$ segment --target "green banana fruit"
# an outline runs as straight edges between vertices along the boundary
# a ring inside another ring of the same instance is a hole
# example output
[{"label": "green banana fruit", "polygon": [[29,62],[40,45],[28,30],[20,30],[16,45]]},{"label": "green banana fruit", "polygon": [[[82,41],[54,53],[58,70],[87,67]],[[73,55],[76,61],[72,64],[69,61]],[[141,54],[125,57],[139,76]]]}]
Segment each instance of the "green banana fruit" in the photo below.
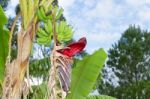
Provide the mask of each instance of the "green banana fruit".
[{"label": "green banana fruit", "polygon": [[44,27],[46,32],[49,34],[50,33],[48,25],[48,23],[45,23]]},{"label": "green banana fruit", "polygon": [[48,24],[47,24],[50,32],[52,33],[52,24],[51,20],[48,20]]},{"label": "green banana fruit", "polygon": [[37,15],[40,20],[43,20],[42,15],[39,9],[38,8]]},{"label": "green banana fruit", "polygon": [[61,33],[63,30],[62,31],[63,25],[61,21],[58,26],[58,33]]},{"label": "green banana fruit", "polygon": [[37,38],[37,43],[42,44],[46,44],[48,40],[48,38],[46,37],[42,37],[44,38]]},{"label": "green banana fruit", "polygon": [[56,20],[59,20],[64,10],[61,8],[60,8],[56,16]]},{"label": "green banana fruit", "polygon": [[50,20],[49,19],[47,23],[45,23],[45,29],[48,34],[51,33],[52,33],[52,24]]},{"label": "green banana fruit", "polygon": [[50,40],[47,36],[47,38],[39,38],[37,39],[37,43],[41,45],[49,46],[51,42],[51,38]]},{"label": "green banana fruit", "polygon": [[38,33],[37,33],[39,37],[47,37],[49,35],[41,28],[39,28],[38,31]]},{"label": "green banana fruit", "polygon": [[43,19],[44,22],[47,18],[43,7],[40,7],[40,12]]}]

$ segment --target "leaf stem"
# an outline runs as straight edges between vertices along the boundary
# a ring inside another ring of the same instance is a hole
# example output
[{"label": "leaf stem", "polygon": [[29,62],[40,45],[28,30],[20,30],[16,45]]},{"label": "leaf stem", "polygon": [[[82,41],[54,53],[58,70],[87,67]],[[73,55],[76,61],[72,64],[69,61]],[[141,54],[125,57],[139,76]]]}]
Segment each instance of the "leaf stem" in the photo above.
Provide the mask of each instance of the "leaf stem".
[{"label": "leaf stem", "polygon": [[11,28],[9,42],[9,46],[8,59],[9,64],[10,62],[11,54],[11,50],[12,38],[13,33],[18,19],[20,15],[20,11],[15,18]]},{"label": "leaf stem", "polygon": [[53,29],[53,33],[54,45],[54,50],[57,45],[57,37],[56,28],[56,24],[55,11],[53,11],[52,14],[52,19]]},{"label": "leaf stem", "polygon": [[56,71],[57,73],[56,69],[56,65],[57,67],[56,62],[56,56],[55,58],[57,47],[56,49],[57,45],[57,39],[56,26],[55,11],[52,11],[52,23],[53,33],[54,45],[52,53],[50,56],[51,58],[50,57],[51,64],[51,68],[49,72],[49,82],[48,80],[50,91],[50,95],[48,95],[48,99],[56,99],[56,94],[55,92],[56,88],[55,90],[56,84],[56,78],[57,74]]}]

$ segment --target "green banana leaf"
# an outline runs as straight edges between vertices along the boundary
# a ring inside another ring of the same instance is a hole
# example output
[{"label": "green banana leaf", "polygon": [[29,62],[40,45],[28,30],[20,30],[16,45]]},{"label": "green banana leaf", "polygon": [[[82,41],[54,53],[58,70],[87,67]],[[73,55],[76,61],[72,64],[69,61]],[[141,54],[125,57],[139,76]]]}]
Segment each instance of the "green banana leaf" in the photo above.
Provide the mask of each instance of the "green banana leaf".
[{"label": "green banana leaf", "polygon": [[75,67],[72,71],[72,73],[71,86],[69,96],[68,94],[67,99],[86,99],[87,95],[88,96],[92,89],[100,72],[107,57],[107,55],[103,49],[100,49],[93,54],[89,56],[86,56],[83,60],[79,61],[78,62]]},{"label": "green banana leaf", "polygon": [[115,98],[110,96],[104,95],[91,95],[86,98],[87,99],[117,99]]},{"label": "green banana leaf", "polygon": [[0,85],[2,83],[4,76],[5,64],[8,53],[9,47],[8,49],[9,43],[8,45],[9,39],[9,31],[7,29],[6,30],[4,26],[7,22],[8,21],[6,16],[5,15],[1,6],[0,7]]},{"label": "green banana leaf", "polygon": [[6,17],[4,12],[1,6],[0,7],[0,27],[4,27],[2,26],[6,24],[8,20],[7,17]]}]

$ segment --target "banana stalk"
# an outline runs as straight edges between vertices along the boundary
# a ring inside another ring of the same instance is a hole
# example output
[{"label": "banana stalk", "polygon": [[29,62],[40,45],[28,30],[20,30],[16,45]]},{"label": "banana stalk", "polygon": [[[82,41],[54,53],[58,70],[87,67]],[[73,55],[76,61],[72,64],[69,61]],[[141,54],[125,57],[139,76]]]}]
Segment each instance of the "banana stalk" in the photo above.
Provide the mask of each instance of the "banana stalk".
[{"label": "banana stalk", "polygon": [[[24,81],[25,74],[27,69],[29,65],[29,61],[30,53],[32,48],[32,44],[35,34],[36,27],[37,23],[37,19],[35,16],[31,21],[29,18],[27,14],[27,0],[20,0],[21,13],[22,21],[22,27],[20,31],[17,35],[18,36],[17,41],[18,50],[17,54],[17,58],[12,61],[13,62],[8,62],[6,65],[6,74],[3,84],[3,94],[2,99],[21,99],[21,96],[24,92],[24,96],[27,96],[27,95],[29,91],[29,87],[26,87],[27,84]],[[34,16],[35,13],[36,12],[32,12]],[[24,97],[24,99],[27,98],[25,97]]]}]

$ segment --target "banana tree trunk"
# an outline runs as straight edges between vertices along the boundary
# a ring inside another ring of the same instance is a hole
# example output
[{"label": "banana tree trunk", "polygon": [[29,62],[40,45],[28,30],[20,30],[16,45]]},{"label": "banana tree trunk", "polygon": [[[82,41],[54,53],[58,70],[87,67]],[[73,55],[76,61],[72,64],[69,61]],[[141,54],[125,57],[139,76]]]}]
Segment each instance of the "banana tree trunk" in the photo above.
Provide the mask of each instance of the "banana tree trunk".
[{"label": "banana tree trunk", "polygon": [[34,36],[34,25],[36,24],[31,24],[28,28],[27,30],[23,30],[23,28],[18,34],[18,40],[17,38],[18,49],[17,58],[12,61],[11,63],[7,63],[6,66],[6,73],[3,85],[3,94],[2,99],[21,99],[22,94],[24,93],[23,90],[24,90],[23,88],[24,78],[26,71],[26,70],[29,65],[29,60],[30,52],[32,47],[32,43]]}]

